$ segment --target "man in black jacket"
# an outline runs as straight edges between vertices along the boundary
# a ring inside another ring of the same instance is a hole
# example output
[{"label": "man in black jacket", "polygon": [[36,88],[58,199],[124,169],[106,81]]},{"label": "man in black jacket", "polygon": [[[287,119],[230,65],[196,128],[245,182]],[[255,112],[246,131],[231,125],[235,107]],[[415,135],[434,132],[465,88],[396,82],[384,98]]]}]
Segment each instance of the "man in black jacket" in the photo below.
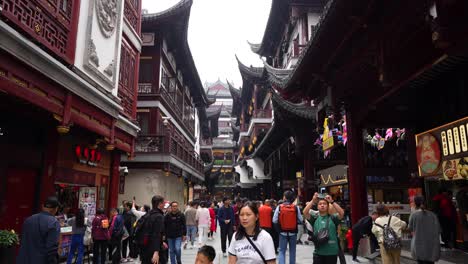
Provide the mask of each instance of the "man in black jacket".
[{"label": "man in black jacket", "polygon": [[353,245],[353,251],[352,253],[353,261],[358,262],[357,257],[357,253],[359,246],[360,239],[365,235],[369,236],[371,247],[371,251],[375,251],[376,245],[377,245],[377,241],[371,230],[372,230],[373,223],[377,217],[378,217],[377,212],[372,212],[371,216],[366,216],[360,219],[357,223],[353,225],[352,229]]},{"label": "man in black jacket", "polygon": [[165,234],[168,242],[171,264],[181,264],[181,247],[182,241],[185,241],[186,237],[186,223],[184,214],[179,211],[178,202],[174,201],[170,203],[171,209],[169,213],[166,214],[164,219],[165,225]]},{"label": "man in black jacket", "polygon": [[164,198],[158,195],[154,195],[152,199],[152,209],[149,213],[149,217],[145,220],[144,229],[145,236],[147,236],[147,242],[145,242],[143,247],[141,256],[142,260],[142,264],[163,264],[167,263],[167,259],[166,259],[159,253],[163,250],[164,228],[164,218],[162,210],[164,206]]},{"label": "man in black jacket", "polygon": [[133,233],[133,225],[136,221],[136,217],[131,211],[132,206],[133,206],[132,202],[126,202],[125,205],[123,215],[124,225],[127,230],[129,234],[129,237],[128,237],[122,241],[122,257],[124,262],[126,262],[130,261],[130,258],[127,258],[127,246],[129,247],[130,251],[129,255],[131,256],[129,257],[135,256],[135,248],[132,237]]}]

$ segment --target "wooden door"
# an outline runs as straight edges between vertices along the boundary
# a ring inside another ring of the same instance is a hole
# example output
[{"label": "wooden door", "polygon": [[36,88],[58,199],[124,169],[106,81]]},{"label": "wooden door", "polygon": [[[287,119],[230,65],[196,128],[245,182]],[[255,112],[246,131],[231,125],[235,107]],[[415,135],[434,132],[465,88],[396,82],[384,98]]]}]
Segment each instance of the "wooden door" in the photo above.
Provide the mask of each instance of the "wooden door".
[{"label": "wooden door", "polygon": [[0,224],[0,229],[13,229],[20,234],[22,225],[25,219],[31,215],[33,210],[36,185],[37,171],[32,169],[8,168],[6,175],[7,181],[5,201],[5,206]]}]

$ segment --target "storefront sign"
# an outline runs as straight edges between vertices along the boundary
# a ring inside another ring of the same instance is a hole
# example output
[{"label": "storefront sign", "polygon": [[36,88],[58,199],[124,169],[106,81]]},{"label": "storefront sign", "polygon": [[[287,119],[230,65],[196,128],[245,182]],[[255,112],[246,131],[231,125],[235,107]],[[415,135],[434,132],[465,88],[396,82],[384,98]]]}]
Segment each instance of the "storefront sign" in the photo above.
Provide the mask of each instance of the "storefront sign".
[{"label": "storefront sign", "polygon": [[[411,209],[410,204],[400,204],[388,203],[383,204],[389,209],[389,214],[411,214]],[[369,212],[376,211],[376,208],[379,203],[377,204],[368,204],[368,206]]]},{"label": "storefront sign", "polygon": [[336,165],[329,168],[318,171],[318,173],[320,176],[320,182],[321,180],[319,187],[333,186],[346,184],[348,183],[347,178],[347,166],[345,165]]},{"label": "storefront sign", "polygon": [[419,170],[421,176],[432,175],[436,173],[439,167],[440,163],[440,150],[439,143],[435,137],[431,134],[426,134],[416,138],[417,142],[417,146],[416,153],[418,162],[418,166]]},{"label": "storefront sign", "polygon": [[[419,175],[423,176],[444,175],[444,178],[448,180],[467,178],[468,164],[464,164],[468,155],[468,116],[459,120],[453,122],[416,135],[417,155],[418,161]],[[441,151],[439,144],[441,144]]]},{"label": "storefront sign", "polygon": [[464,179],[468,178],[468,157],[465,157],[465,158],[443,161],[442,165],[444,178],[447,180],[455,180]]}]

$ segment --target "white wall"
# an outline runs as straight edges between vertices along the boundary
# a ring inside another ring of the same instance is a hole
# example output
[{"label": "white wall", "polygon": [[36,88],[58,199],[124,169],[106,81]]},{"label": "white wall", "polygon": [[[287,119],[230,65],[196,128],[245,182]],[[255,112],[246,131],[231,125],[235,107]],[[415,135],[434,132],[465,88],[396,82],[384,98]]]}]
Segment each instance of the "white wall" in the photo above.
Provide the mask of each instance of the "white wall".
[{"label": "white wall", "polygon": [[135,196],[138,204],[151,204],[151,199],[155,194],[162,195],[167,201],[178,201],[181,205],[184,201],[184,184],[180,182],[176,176],[165,176],[163,171],[152,169],[129,169],[129,173],[126,177],[125,182],[125,193],[118,196],[118,205],[120,205],[123,200],[131,200]]},{"label": "white wall", "polygon": [[309,35],[308,38],[310,41],[311,33],[311,27],[312,25],[316,25],[319,21],[320,17],[320,14],[318,13],[308,13],[308,31]]},{"label": "white wall", "polygon": [[196,143],[195,141],[194,149],[196,153],[200,154],[200,143],[202,135],[201,134],[200,122],[198,113],[198,109],[196,107],[195,109],[195,131]]},{"label": "white wall", "polygon": [[[117,97],[118,79],[120,60],[120,51],[122,38],[123,18],[123,10],[124,0],[117,0],[118,6],[117,11],[118,15],[116,24],[116,28],[112,36],[106,38],[101,32],[96,14],[96,0],[89,0],[85,1],[80,1],[80,11],[77,36],[75,59],[74,63],[77,69],[89,77],[103,88]],[[93,40],[99,60],[99,67],[91,66],[92,70],[84,65],[89,61],[86,57],[88,53],[89,45],[89,39]],[[113,61],[113,76],[111,77],[103,72]]]},{"label": "white wall", "polygon": [[253,158],[255,159],[251,159],[247,160],[247,165],[253,168],[253,177],[257,179],[265,179],[264,168],[264,163],[261,159],[257,158]]}]

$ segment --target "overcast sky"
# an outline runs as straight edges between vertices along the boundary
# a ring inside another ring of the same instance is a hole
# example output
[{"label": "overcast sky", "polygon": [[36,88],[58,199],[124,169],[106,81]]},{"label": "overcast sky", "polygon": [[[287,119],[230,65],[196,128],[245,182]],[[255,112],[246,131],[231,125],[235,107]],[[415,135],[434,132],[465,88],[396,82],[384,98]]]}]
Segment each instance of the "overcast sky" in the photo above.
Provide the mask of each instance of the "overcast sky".
[{"label": "overcast sky", "polygon": [[[188,39],[194,60],[202,82],[215,82],[219,77],[224,83],[226,79],[234,83],[235,87],[241,86],[242,82],[235,57],[235,53],[243,63],[249,66],[261,66],[262,63],[258,55],[251,52],[247,40],[253,43],[260,43],[262,39],[271,6],[271,0],[194,0],[191,11],[189,26]],[[143,9],[147,9],[151,13],[162,11],[176,4],[179,0],[143,0]]]}]

